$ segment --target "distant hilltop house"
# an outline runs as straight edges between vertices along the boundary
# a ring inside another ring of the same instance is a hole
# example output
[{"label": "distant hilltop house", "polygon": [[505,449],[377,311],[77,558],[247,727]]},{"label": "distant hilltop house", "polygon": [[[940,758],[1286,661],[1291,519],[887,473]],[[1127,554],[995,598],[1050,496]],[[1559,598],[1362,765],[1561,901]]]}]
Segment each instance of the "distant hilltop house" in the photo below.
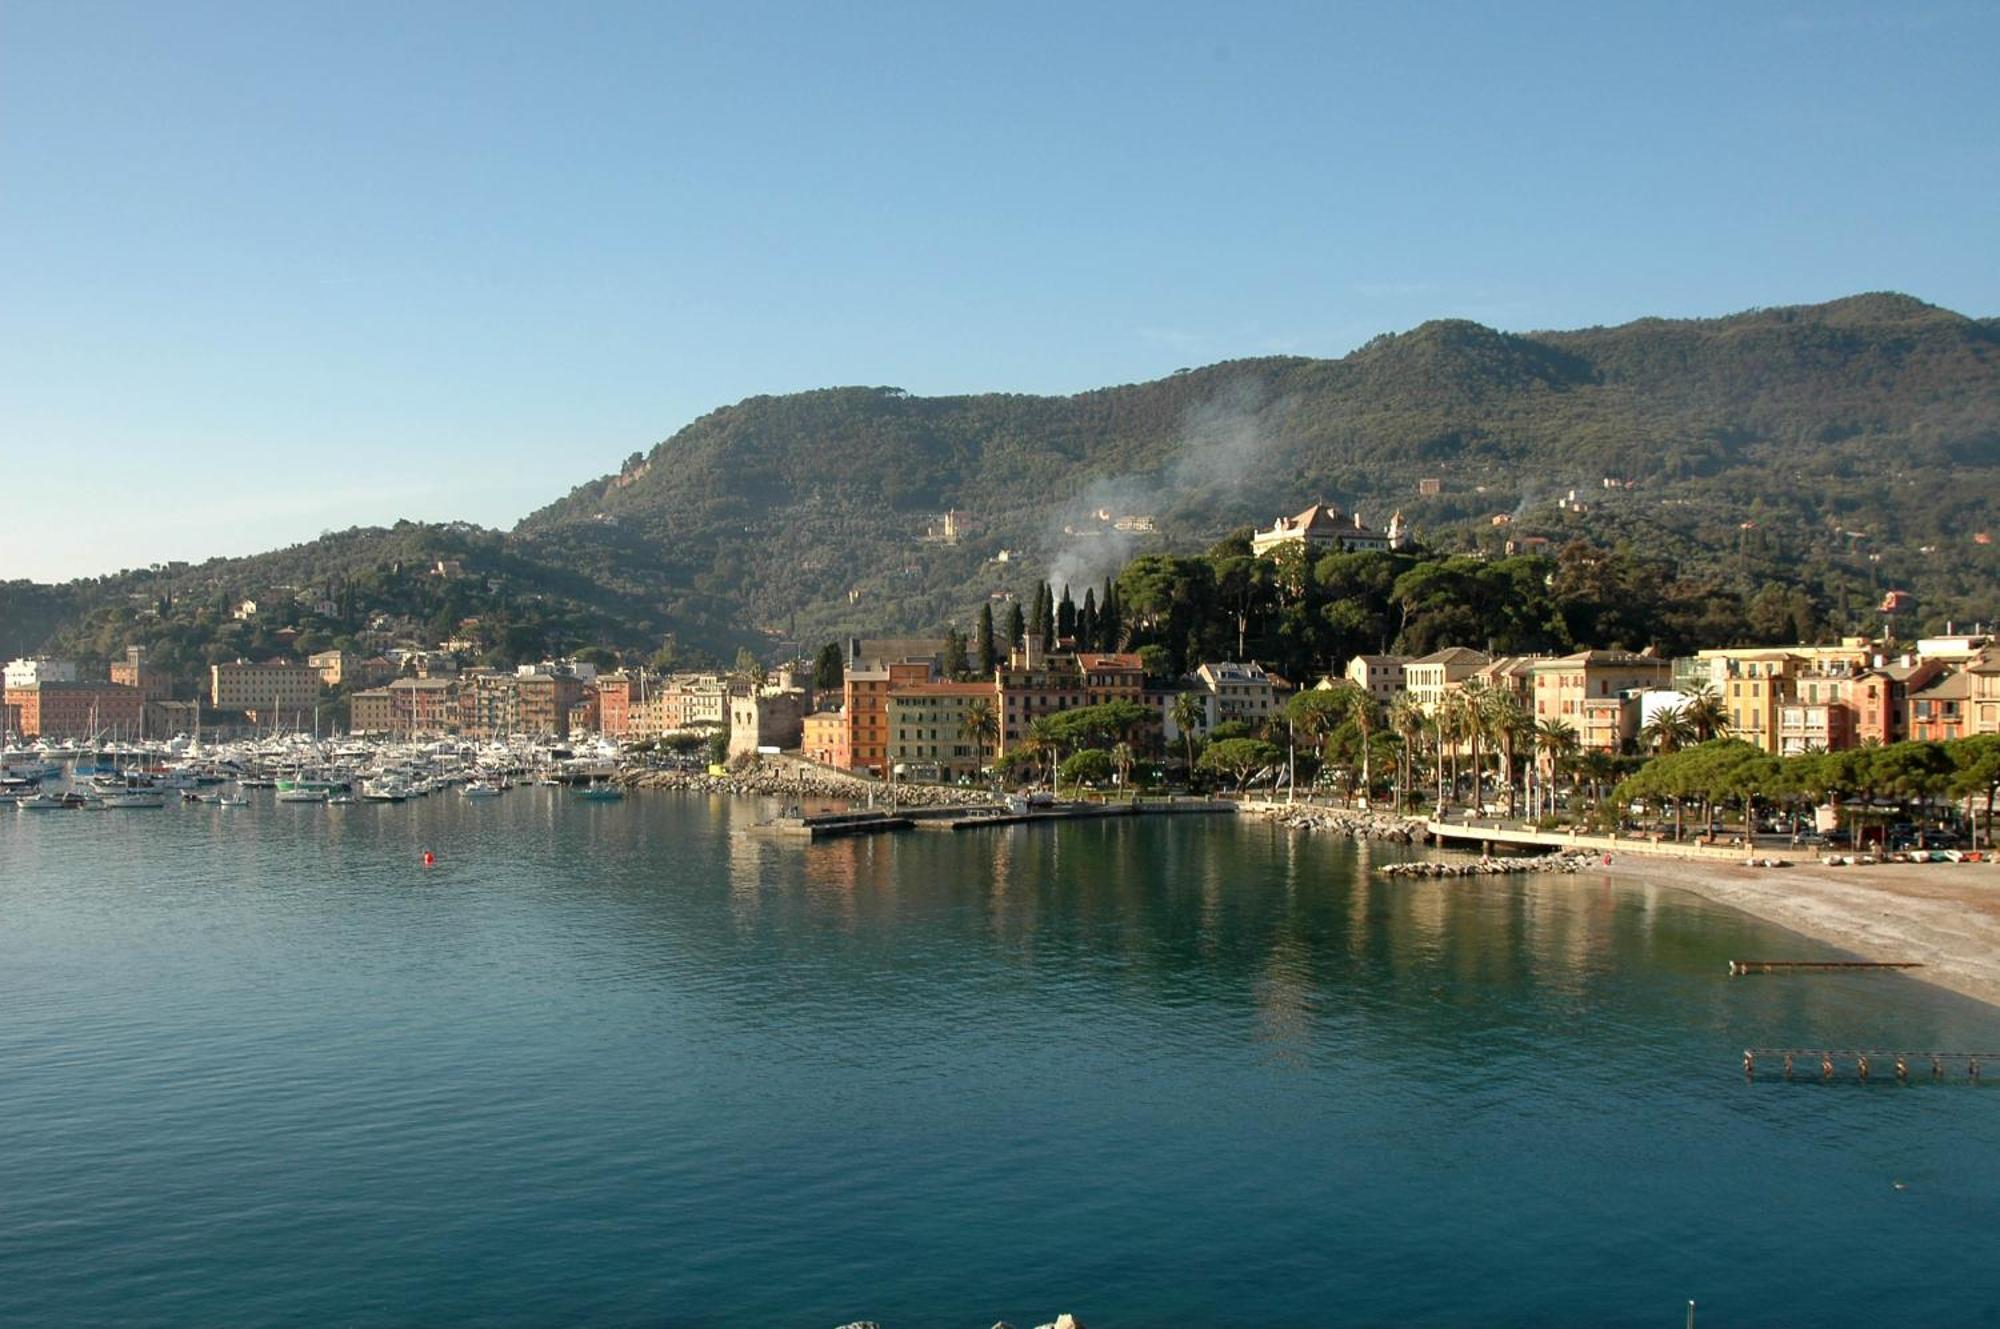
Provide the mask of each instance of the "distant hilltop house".
[{"label": "distant hilltop house", "polygon": [[441,558],[435,561],[432,571],[433,575],[442,579],[456,579],[464,575],[462,560]]},{"label": "distant hilltop house", "polygon": [[1441,478],[1431,477],[1420,479],[1418,483],[1418,492],[1420,496],[1437,496],[1441,494],[1443,489],[1443,482]]},{"label": "distant hilltop house", "polygon": [[245,599],[238,603],[232,610],[232,618],[238,621],[246,621],[257,616],[259,609],[257,602],[253,599]]},{"label": "distant hilltop house", "polygon": [[1907,611],[1913,607],[1914,598],[1911,592],[1904,590],[1889,590],[1883,597],[1878,611],[1882,613],[1897,613]]},{"label": "distant hilltop house", "polygon": [[938,521],[927,526],[921,538],[923,542],[955,545],[959,541],[959,529],[955,510],[946,512]]},{"label": "distant hilltop house", "polygon": [[1367,527],[1359,513],[1348,516],[1332,505],[1317,503],[1294,516],[1278,518],[1270,528],[1257,531],[1252,536],[1252,553],[1260,557],[1267,556],[1292,543],[1301,543],[1311,552],[1345,552],[1384,551],[1407,548],[1411,542],[1400,511],[1394,514],[1386,531]]}]

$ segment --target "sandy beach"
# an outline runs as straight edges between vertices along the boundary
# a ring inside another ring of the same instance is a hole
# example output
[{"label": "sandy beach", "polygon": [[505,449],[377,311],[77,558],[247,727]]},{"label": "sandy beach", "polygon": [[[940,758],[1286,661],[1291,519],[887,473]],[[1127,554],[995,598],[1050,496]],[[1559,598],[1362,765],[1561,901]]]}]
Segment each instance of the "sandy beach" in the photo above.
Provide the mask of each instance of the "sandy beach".
[{"label": "sandy beach", "polygon": [[1909,975],[2000,1007],[2000,864],[1893,864],[1835,867],[1804,860],[1789,868],[1767,869],[1710,861],[1693,861],[1625,852],[1614,855],[1614,878],[1684,888],[1870,960],[1921,962]]}]

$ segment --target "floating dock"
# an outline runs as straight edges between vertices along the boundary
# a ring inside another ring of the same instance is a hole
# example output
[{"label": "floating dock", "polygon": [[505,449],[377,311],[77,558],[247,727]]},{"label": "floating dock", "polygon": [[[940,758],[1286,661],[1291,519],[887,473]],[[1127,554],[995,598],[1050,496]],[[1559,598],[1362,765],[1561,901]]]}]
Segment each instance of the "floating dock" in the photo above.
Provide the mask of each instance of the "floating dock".
[{"label": "floating dock", "polygon": [[909,816],[882,811],[816,814],[809,816],[782,816],[755,823],[748,828],[751,833],[802,838],[811,840],[869,834],[906,829],[914,823]]},{"label": "floating dock", "polygon": [[1922,962],[1828,961],[1784,961],[1730,960],[1728,972],[1732,976],[1786,973],[1869,971],[1879,970],[1903,970],[1923,967]]},{"label": "floating dock", "polygon": [[927,819],[918,823],[919,828],[959,831],[992,827],[1130,816],[1235,813],[1234,805],[1227,802],[1199,800],[1186,802],[1128,803],[1073,803],[1030,808],[1020,811],[997,809],[990,811],[953,810],[957,815]]},{"label": "floating dock", "polygon": [[1014,810],[1000,804],[838,812],[774,817],[746,828],[751,833],[814,840],[912,829],[959,831],[1002,826],[1099,819],[1109,817],[1235,813],[1234,804],[1225,801],[1189,800],[1129,803],[1064,803]]}]

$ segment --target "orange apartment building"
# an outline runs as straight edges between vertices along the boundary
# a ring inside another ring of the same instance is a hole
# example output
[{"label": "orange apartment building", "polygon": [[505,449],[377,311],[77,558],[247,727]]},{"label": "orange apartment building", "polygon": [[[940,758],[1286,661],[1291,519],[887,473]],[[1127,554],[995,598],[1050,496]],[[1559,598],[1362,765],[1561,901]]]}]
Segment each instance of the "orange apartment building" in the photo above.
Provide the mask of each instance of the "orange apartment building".
[{"label": "orange apartment building", "polygon": [[514,681],[518,690],[518,731],[532,736],[565,738],[569,735],[572,708],[583,699],[585,684],[570,674],[529,674],[516,676]]},{"label": "orange apartment building", "polygon": [[621,671],[599,675],[596,683],[598,715],[597,731],[605,737],[622,740],[630,735],[632,719],[631,710],[637,683],[632,675]]},{"label": "orange apartment building", "polygon": [[927,683],[933,679],[933,666],[927,661],[886,662],[875,668],[849,669],[843,678],[843,711],[847,732],[847,768],[882,776],[887,774],[889,762],[888,698],[893,689]]},{"label": "orange apartment building", "polygon": [[13,722],[14,732],[24,738],[89,739],[102,735],[136,738],[140,733],[146,699],[137,688],[113,683],[77,682],[40,682],[28,686],[6,688],[3,701],[11,713],[18,712]]},{"label": "orange apartment building", "polygon": [[1967,736],[1973,692],[1973,676],[1965,669],[1942,674],[1920,687],[1910,689],[1907,697],[1908,717],[1908,739],[1920,741],[1949,741]]},{"label": "orange apartment building", "polygon": [[1584,750],[1621,752],[1637,734],[1639,709],[1638,692],[1668,687],[1673,669],[1666,659],[1622,651],[1590,650],[1555,659],[1539,661],[1532,666],[1534,713],[1537,721],[1560,720],[1573,727]]},{"label": "orange apartment building", "polygon": [[1036,720],[1055,712],[1122,699],[1143,706],[1147,697],[1142,659],[1135,653],[1044,654],[1039,636],[1028,634],[1024,646],[1013,651],[1006,663],[996,668],[994,681],[1001,729],[1000,754],[1024,740]]},{"label": "orange apartment building", "polygon": [[459,680],[452,678],[398,678],[383,688],[354,693],[350,697],[349,729],[356,733],[384,733],[400,735],[453,733],[459,729]]},{"label": "orange apartment building", "polygon": [[1854,711],[1854,744],[1886,744],[1903,741],[1909,736],[1909,695],[1912,690],[1921,689],[1943,675],[1945,666],[1935,660],[1912,664],[1898,663],[1867,671],[1857,676],[1847,696]]},{"label": "orange apartment building", "polygon": [[808,760],[844,770],[852,768],[846,717],[842,711],[822,710],[807,715],[802,722],[802,755]]},{"label": "orange apartment building", "polygon": [[147,664],[145,647],[128,647],[125,661],[110,664],[109,673],[111,683],[136,688],[147,702],[166,701],[172,696],[172,680],[167,674]]}]

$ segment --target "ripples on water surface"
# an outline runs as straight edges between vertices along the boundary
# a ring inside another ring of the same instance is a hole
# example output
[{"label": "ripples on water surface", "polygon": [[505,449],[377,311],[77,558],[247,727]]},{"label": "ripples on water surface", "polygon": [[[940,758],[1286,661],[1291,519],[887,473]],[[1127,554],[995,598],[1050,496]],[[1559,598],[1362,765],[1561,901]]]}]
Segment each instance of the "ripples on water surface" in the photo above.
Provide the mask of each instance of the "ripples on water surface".
[{"label": "ripples on water surface", "polygon": [[761,810],[665,793],[597,806],[526,788],[497,801],[0,816],[0,1323],[833,1325],[868,1314],[895,1328],[1040,1322],[1071,1308],[1094,1324],[1677,1324],[1686,1297],[1701,1299],[1705,1323],[1854,1323],[1899,1314],[1994,1322],[2000,1096],[1967,1087],[1743,1084],[1736,1061],[1745,1044],[1992,1046],[1995,1012],[1892,975],[1726,979],[1728,957],[1823,954],[1803,940],[1678,893],[1615,889],[1587,877],[1425,884],[1374,881],[1349,845],[1216,821],[1155,821],[794,844],[728,834]]}]

